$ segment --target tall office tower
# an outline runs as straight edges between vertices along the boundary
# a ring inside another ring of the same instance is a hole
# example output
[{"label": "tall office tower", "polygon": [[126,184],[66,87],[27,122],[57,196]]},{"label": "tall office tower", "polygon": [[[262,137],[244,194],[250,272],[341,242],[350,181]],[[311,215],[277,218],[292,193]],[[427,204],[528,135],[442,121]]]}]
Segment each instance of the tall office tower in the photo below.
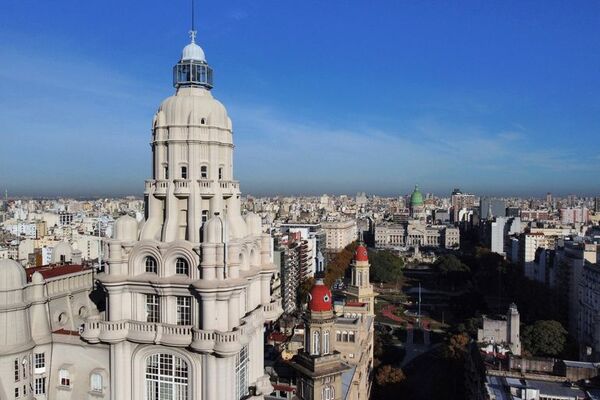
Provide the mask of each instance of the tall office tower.
[{"label": "tall office tower", "polygon": [[87,342],[107,344],[110,349],[111,399],[160,400],[261,398],[273,390],[264,372],[263,324],[277,318],[281,312],[280,299],[272,300],[270,284],[275,268],[272,262],[271,237],[263,232],[260,217],[253,213],[241,216],[239,183],[233,179],[233,155],[232,124],[223,105],[212,96],[213,73],[193,33],[173,71],[175,94],[162,102],[152,121],[152,178],[145,183],[145,220],[139,225],[131,216],[120,217],[115,224],[113,239],[108,242],[107,273],[98,277],[106,296],[107,308],[106,319],[88,319],[82,335]]},{"label": "tall office tower", "polygon": [[461,210],[466,209],[473,209],[475,202],[475,195],[471,194],[462,193],[459,188],[455,188],[451,194],[452,220],[454,222],[460,222],[460,218],[459,215]]}]

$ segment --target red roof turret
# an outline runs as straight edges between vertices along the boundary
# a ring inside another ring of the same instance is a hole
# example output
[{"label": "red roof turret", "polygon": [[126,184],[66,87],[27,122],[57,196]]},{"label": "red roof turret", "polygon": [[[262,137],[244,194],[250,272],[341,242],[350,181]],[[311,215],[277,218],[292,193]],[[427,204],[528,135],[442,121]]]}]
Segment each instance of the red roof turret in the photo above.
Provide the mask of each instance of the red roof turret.
[{"label": "red roof turret", "polygon": [[367,250],[365,246],[361,244],[359,244],[356,249],[355,254],[355,261],[368,262],[368,254]]},{"label": "red roof turret", "polygon": [[332,297],[331,292],[328,287],[324,284],[322,279],[318,279],[315,284],[312,288],[309,295],[309,307],[310,311],[315,311],[319,312],[332,310]]}]

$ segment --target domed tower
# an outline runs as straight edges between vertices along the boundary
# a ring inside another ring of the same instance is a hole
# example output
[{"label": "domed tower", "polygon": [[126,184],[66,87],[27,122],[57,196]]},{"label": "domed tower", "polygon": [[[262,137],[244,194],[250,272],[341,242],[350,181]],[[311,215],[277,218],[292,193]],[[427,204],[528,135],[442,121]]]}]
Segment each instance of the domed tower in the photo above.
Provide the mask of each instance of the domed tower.
[{"label": "domed tower", "polygon": [[368,314],[366,315],[374,316],[374,299],[376,295],[373,290],[373,286],[370,282],[370,266],[367,249],[363,243],[361,243],[357,246],[351,266],[351,282],[347,289],[346,293],[348,301],[354,301],[367,304]]},{"label": "domed tower", "polygon": [[270,235],[263,232],[261,217],[255,214],[241,215],[239,183],[233,179],[233,142],[232,125],[224,106],[212,96],[213,72],[192,31],[191,41],[184,49],[173,71],[174,94],[161,103],[152,121],[152,175],[145,185],[145,218],[139,225],[135,219],[125,216],[116,221],[113,238],[109,240],[106,273],[98,275],[107,297],[107,309],[105,320],[98,317],[88,319],[81,337],[92,343],[109,343],[111,350],[111,399],[240,399],[252,394],[258,400],[273,390],[264,372],[263,323],[275,320],[282,312],[280,299],[272,299],[270,283],[276,268],[272,262]]},{"label": "domed tower", "polygon": [[412,192],[410,200],[410,210],[412,218],[421,218],[423,215],[424,207],[424,203],[423,196],[419,189],[418,185],[415,185],[414,191]]},{"label": "domed tower", "polygon": [[[31,357],[32,350],[36,345],[32,337],[30,322],[30,304],[25,297],[26,277],[24,268],[16,262],[10,259],[1,259],[0,264],[0,325],[3,329],[0,329],[0,377],[11,377],[10,381],[5,379],[0,386],[0,398],[13,398],[14,387],[19,391],[22,385],[30,385],[30,375],[24,376],[20,374],[20,370]],[[16,374],[14,381],[12,378],[13,374]]]},{"label": "domed tower", "polygon": [[192,34],[192,41],[183,50],[180,60],[173,68],[173,85],[176,89],[175,94],[162,102],[154,117],[152,127],[152,179],[146,181],[145,194],[146,209],[145,222],[141,232],[141,239],[159,240],[165,242],[177,240],[202,241],[202,225],[215,215],[225,216],[231,226],[231,233],[240,237],[244,235],[245,224],[240,215],[240,198],[239,183],[233,179],[233,143],[232,124],[224,106],[212,96],[213,72],[206,60],[204,52],[195,42],[196,35]]},{"label": "domed tower", "polygon": [[328,287],[324,284],[322,279],[318,279],[310,291],[308,309],[304,316],[305,330],[304,348],[294,359],[291,364],[296,370],[298,374],[297,393],[299,399],[334,399],[343,398],[341,374],[350,367],[342,362],[339,352],[335,351],[332,346],[333,342],[334,327],[336,319],[333,312],[332,295]]}]

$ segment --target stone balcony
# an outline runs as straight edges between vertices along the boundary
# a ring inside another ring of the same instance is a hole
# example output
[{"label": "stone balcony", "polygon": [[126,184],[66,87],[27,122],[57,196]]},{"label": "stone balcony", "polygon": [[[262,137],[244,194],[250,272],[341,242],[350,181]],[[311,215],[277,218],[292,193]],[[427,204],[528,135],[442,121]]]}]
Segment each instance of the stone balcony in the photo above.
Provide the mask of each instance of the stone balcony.
[{"label": "stone balcony", "polygon": [[277,299],[273,300],[268,304],[263,306],[264,317],[266,322],[274,322],[280,317],[283,312],[282,305],[282,298]]},{"label": "stone balcony", "polygon": [[190,193],[190,182],[189,180],[179,179],[175,179],[174,182],[174,195],[181,198],[189,197]]},{"label": "stone balcony", "polygon": [[219,185],[222,192],[225,194],[233,195],[234,193],[239,191],[239,181],[219,181]]},{"label": "stone balcony", "polygon": [[139,343],[151,343],[176,347],[189,347],[196,352],[207,353],[216,353],[220,356],[227,357],[237,354],[241,350],[242,343],[246,340],[243,335],[251,332],[244,325],[239,329],[225,332],[214,330],[203,330],[194,328],[190,326],[183,326],[160,323],[153,323],[127,320],[119,321],[109,321],[89,320],[85,323],[81,338],[90,343],[116,343],[124,341]]},{"label": "stone balcony", "polygon": [[169,181],[165,180],[156,180],[155,184],[155,188],[154,195],[158,197],[165,197],[167,193],[169,184]]},{"label": "stone balcony", "polygon": [[86,322],[81,336],[85,340],[92,343],[104,342],[105,343],[116,343],[127,340],[132,342],[141,343],[152,343],[178,347],[185,347],[189,346],[192,340],[192,326],[187,326],[173,325],[167,324],[125,320],[123,321],[96,321],[92,320]]},{"label": "stone balcony", "polygon": [[145,194],[149,194],[153,192],[155,187],[155,181],[153,180],[145,180],[145,188],[144,192]]},{"label": "stone balcony", "polygon": [[214,188],[214,182],[213,180],[205,179],[200,179],[196,182],[198,182],[199,191],[202,196],[213,196],[215,191]]}]

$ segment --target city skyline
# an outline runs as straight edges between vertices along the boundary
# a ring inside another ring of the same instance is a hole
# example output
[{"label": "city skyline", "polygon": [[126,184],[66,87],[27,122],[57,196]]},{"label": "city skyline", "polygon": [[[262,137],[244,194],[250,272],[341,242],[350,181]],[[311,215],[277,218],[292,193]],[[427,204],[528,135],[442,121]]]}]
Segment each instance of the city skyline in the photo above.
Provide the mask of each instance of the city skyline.
[{"label": "city skyline", "polygon": [[[440,5],[381,3],[380,7],[341,3],[273,4],[263,5],[232,3],[227,5],[201,4],[197,13],[198,39],[215,71],[215,96],[228,105],[233,120],[236,143],[235,166],[244,194],[307,194],[364,192],[388,195],[408,194],[416,183],[426,192],[448,195],[454,186],[473,193],[494,195],[595,194],[600,188],[594,177],[600,161],[593,139],[599,125],[598,78],[599,44],[592,41],[599,5],[588,2],[574,10],[558,3],[544,3],[544,8],[533,5]],[[6,23],[0,30],[3,58],[11,61],[0,66],[0,124],[5,142],[0,151],[1,187],[16,195],[43,196],[83,196],[142,195],[142,181],[148,178],[150,119],[158,100],[172,94],[170,69],[179,56],[178,49],[189,40],[181,27],[189,25],[189,10],[185,1],[166,9],[160,2],[149,2],[144,9],[124,6],[112,1],[99,5],[68,2],[55,5],[19,2],[5,6]]]}]

